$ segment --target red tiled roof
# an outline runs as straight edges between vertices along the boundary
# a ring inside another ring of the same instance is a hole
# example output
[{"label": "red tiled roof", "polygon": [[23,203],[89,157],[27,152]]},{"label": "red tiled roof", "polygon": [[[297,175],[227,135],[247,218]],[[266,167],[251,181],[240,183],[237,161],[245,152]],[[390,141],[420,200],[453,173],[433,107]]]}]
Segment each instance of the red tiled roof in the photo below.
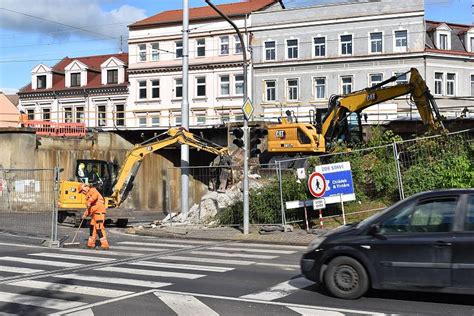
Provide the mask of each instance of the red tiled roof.
[{"label": "red tiled roof", "polygon": [[439,49],[425,48],[425,51],[428,52],[436,53],[453,55],[472,56],[474,57],[474,53],[470,52],[454,50],[443,50]]},{"label": "red tiled roof", "polygon": [[445,24],[449,26],[450,28],[455,29],[460,29],[464,31],[466,31],[474,27],[474,25],[453,23],[447,22],[434,21],[430,20],[425,20],[427,25],[427,31],[429,31],[435,28],[436,28],[442,24]]},{"label": "red tiled roof", "polygon": [[[229,17],[236,16],[240,16],[264,9],[271,5],[278,3],[283,3],[279,0],[247,0],[245,1],[227,4],[217,5],[217,6],[223,13]],[[163,24],[168,24],[182,22],[182,17],[183,13],[182,10],[171,10],[169,11],[164,11],[160,13],[129,25],[130,28],[138,28],[144,26]],[[202,6],[204,7],[190,8],[189,13],[190,21],[197,20],[201,20],[219,18],[219,15],[209,6]]]},{"label": "red tiled roof", "polygon": [[[65,67],[75,60],[77,60],[88,66],[87,77],[87,85],[79,89],[88,88],[104,87],[101,82],[100,65],[112,57],[116,57],[128,65],[128,53],[122,53],[120,54],[114,54],[80,57],[72,58],[66,57],[64,58],[52,67],[53,75],[53,86],[49,89],[33,90],[31,83],[19,90],[20,93],[52,91],[74,89],[78,89],[77,87],[71,88],[65,87]],[[128,76],[126,72],[125,77],[125,85],[127,85],[128,80]],[[116,85],[106,85],[109,86],[118,86]]]}]

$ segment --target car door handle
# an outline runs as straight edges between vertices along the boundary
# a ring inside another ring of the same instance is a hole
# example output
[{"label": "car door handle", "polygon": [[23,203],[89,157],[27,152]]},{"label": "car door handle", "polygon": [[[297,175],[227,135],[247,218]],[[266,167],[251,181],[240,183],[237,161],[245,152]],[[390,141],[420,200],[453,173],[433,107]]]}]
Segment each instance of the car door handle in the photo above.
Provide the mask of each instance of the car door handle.
[{"label": "car door handle", "polygon": [[452,246],[452,243],[448,242],[440,241],[438,241],[434,243],[434,247],[440,248],[444,247],[448,247]]}]

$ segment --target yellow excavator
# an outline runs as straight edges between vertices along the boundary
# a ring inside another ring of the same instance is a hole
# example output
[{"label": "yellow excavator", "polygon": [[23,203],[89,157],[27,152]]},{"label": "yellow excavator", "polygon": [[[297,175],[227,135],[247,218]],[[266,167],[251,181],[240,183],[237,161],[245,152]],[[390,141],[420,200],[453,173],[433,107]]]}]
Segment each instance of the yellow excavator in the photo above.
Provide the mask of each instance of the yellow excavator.
[{"label": "yellow excavator", "polygon": [[[358,138],[361,139],[362,133],[360,112],[371,106],[405,95],[410,95],[412,102],[416,105],[422,121],[430,130],[437,131],[444,128],[438,107],[424,80],[417,69],[413,68],[406,72],[390,78],[376,85],[345,95],[331,95],[328,106],[328,112],[321,122],[312,118],[309,123],[299,123],[289,112],[287,118],[282,118],[279,123],[267,126],[268,131],[266,152],[262,153],[259,160],[263,164],[272,164],[276,161],[283,160],[293,157],[302,157],[329,152],[334,143],[338,140],[349,140],[351,133],[347,118],[355,113],[358,123]],[[410,73],[410,79],[408,83],[389,85],[394,82],[400,77]]]},{"label": "yellow excavator", "polygon": [[[140,144],[135,145],[126,155],[124,162],[118,172],[115,164],[103,160],[87,159],[77,160],[75,174],[77,181],[61,181],[58,203],[60,219],[71,215],[75,215],[76,210],[86,209],[86,202],[83,195],[77,192],[78,186],[82,183],[89,183],[98,189],[104,197],[108,208],[116,208],[120,206],[132,190],[134,180],[137,174],[143,159],[148,155],[156,151],[169,146],[179,144],[186,144],[195,149],[199,150],[203,150],[217,156],[216,160],[213,162],[215,166],[219,166],[220,173],[218,181],[220,182],[220,190],[224,189],[227,182],[227,178],[230,172],[231,159],[228,149],[203,138],[197,136],[181,128],[172,128],[167,131],[148,140]],[[127,218],[117,218],[117,226],[125,226],[127,223]]]}]

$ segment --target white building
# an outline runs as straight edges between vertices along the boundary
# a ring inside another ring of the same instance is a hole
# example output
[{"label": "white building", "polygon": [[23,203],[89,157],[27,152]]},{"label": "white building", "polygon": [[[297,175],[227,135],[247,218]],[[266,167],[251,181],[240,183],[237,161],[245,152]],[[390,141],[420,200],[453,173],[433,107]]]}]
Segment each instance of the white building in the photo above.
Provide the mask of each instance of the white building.
[{"label": "white building", "polygon": [[[182,10],[164,11],[129,26],[129,62],[130,100],[128,108],[135,119],[135,122],[127,120],[127,126],[135,126],[141,129],[167,128],[181,124],[182,66],[183,45],[182,40]],[[189,76],[189,88],[190,128],[219,126],[227,121],[242,121],[243,89],[242,48],[237,35],[231,25],[208,6],[190,9]],[[249,39],[247,29],[251,24],[250,13],[258,11],[279,9],[284,6],[278,0],[250,0],[242,2],[217,6],[245,33],[245,42]],[[251,73],[249,68],[248,79],[250,83]],[[251,84],[249,84],[249,97],[251,94]]]}]

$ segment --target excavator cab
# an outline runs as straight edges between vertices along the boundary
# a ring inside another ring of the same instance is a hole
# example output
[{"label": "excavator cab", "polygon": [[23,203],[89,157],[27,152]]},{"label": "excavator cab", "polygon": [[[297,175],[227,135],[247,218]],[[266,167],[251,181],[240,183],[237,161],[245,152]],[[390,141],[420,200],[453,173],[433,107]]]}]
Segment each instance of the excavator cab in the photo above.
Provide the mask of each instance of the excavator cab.
[{"label": "excavator cab", "polygon": [[116,171],[113,164],[102,160],[85,159],[77,160],[75,175],[78,182],[85,183],[89,184],[94,187],[104,196],[110,196],[113,191],[113,185],[116,177],[115,174]]}]

